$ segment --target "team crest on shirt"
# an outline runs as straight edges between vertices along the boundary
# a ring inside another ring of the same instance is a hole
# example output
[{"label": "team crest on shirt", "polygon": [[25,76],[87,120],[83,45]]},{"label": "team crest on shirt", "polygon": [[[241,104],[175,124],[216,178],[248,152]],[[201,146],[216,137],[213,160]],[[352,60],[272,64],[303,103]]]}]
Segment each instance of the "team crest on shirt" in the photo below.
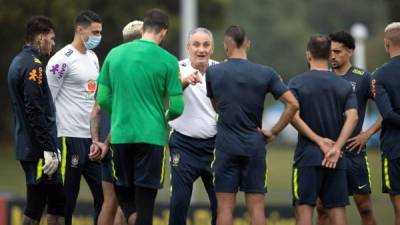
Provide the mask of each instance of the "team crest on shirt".
[{"label": "team crest on shirt", "polygon": [[177,153],[175,153],[171,155],[171,158],[172,166],[177,167],[179,163],[180,159],[180,155]]},{"label": "team crest on shirt", "polygon": [[51,66],[50,72],[54,75],[56,75],[58,79],[61,79],[63,76],[66,70],[67,65],[65,64],[67,63],[63,63],[60,67],[60,64],[56,64]]},{"label": "team crest on shirt", "polygon": [[77,155],[72,155],[71,158],[71,167],[77,168],[79,163],[79,156]]},{"label": "team crest on shirt", "polygon": [[351,87],[352,85],[353,93],[355,91],[356,87],[356,82],[350,81]]},{"label": "team crest on shirt", "polygon": [[84,92],[85,98],[89,100],[94,99],[94,95],[97,89],[97,81],[95,80],[88,80],[86,84],[85,85],[85,90]]}]

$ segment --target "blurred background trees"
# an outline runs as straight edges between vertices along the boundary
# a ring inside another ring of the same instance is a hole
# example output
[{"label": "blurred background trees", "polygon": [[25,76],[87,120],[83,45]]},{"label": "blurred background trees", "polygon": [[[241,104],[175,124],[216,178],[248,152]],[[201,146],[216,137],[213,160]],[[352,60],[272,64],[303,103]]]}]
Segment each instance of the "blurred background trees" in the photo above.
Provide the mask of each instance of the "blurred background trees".
[{"label": "blurred background trees", "polygon": [[[380,65],[387,59],[383,49],[382,33],[386,24],[392,21],[400,20],[400,0],[334,0],[308,0],[304,1],[288,0],[275,1],[271,0],[254,0],[250,1],[234,0],[212,0],[202,1],[198,0],[198,25],[206,27],[214,32],[216,45],[214,59],[223,60],[222,35],[226,27],[231,24],[238,24],[244,27],[252,41],[252,48],[249,55],[250,59],[256,62],[273,66],[283,77],[286,82],[294,75],[300,73],[306,69],[306,63],[304,55],[306,43],[310,35],[320,33],[328,33],[341,30],[349,30],[352,24],[359,22],[365,24],[369,31],[369,37],[367,41],[367,69],[371,71]],[[73,37],[73,20],[79,11],[85,9],[92,9],[104,19],[102,44],[95,50],[101,62],[109,50],[122,41],[121,32],[126,23],[135,19],[141,19],[148,9],[155,7],[165,10],[170,16],[170,27],[167,38],[161,45],[179,58],[179,31],[180,25],[179,16],[180,6],[178,0],[114,0],[110,1],[102,0],[0,0],[0,26],[2,30],[0,34],[0,103],[2,115],[0,119],[0,143],[12,143],[13,137],[13,124],[7,86],[7,77],[8,67],[12,59],[22,48],[24,41],[25,22],[30,16],[40,14],[48,16],[52,19],[56,27],[56,51],[71,41]]]}]

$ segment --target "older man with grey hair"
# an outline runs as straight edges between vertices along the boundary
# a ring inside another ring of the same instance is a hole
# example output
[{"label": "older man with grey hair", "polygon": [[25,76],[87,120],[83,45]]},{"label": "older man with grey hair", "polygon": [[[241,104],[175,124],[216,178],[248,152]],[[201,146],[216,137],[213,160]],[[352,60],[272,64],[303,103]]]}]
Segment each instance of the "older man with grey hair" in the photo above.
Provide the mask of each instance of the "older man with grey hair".
[{"label": "older man with grey hair", "polygon": [[205,72],[209,66],[218,63],[210,58],[214,50],[213,35],[208,29],[199,27],[191,31],[188,38],[187,49],[189,58],[180,61],[180,76],[184,90],[184,111],[182,115],[169,123],[173,130],[169,138],[171,177],[171,193],[169,225],[185,225],[188,210],[190,203],[192,193],[193,183],[200,177],[202,180],[209,197],[212,216],[212,224],[216,225],[216,217],[217,209],[216,198],[214,190],[212,167],[216,131],[216,113],[213,108],[210,99],[206,96],[206,92]]}]

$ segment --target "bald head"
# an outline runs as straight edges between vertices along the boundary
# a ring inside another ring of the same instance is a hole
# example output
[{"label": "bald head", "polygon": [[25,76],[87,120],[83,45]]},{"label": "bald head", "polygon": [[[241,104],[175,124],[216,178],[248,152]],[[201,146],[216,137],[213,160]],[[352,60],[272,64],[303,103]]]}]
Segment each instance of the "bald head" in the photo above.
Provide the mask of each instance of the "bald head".
[{"label": "bald head", "polygon": [[393,22],[386,26],[384,33],[384,38],[388,40],[391,44],[391,45],[395,46],[400,47],[400,22]]}]

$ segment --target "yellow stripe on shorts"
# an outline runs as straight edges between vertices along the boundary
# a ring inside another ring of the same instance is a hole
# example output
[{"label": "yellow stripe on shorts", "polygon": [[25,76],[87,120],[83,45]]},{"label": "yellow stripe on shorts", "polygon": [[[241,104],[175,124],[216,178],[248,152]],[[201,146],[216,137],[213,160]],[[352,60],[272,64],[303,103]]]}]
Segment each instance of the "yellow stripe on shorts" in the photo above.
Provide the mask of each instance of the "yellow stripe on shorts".
[{"label": "yellow stripe on shorts", "polygon": [[39,159],[37,166],[36,175],[36,180],[38,180],[42,177],[43,161],[42,159]]},{"label": "yellow stripe on shorts", "polygon": [[368,176],[369,183],[370,189],[372,184],[371,181],[371,177],[370,168],[368,160],[368,158],[366,155],[365,158],[367,168]]},{"label": "yellow stripe on shorts", "polygon": [[384,158],[384,174],[385,186],[389,189],[391,189],[390,179],[389,175],[388,160],[387,158]]},{"label": "yellow stripe on shorts", "polygon": [[62,181],[64,184],[66,171],[67,150],[66,137],[62,137],[62,151],[61,168],[61,173]]},{"label": "yellow stripe on shorts", "polygon": [[294,196],[296,200],[299,200],[298,189],[298,169],[296,168],[294,168],[293,175],[293,190]]},{"label": "yellow stripe on shorts", "polygon": [[268,178],[267,180],[268,176],[268,168],[267,159],[267,155],[265,158],[266,167],[265,172],[265,173],[264,188],[268,187],[267,186],[268,181],[267,183]]},{"label": "yellow stripe on shorts", "polygon": [[161,171],[160,184],[162,184],[164,180],[165,166],[166,150],[167,146],[164,146],[163,152],[162,165]]}]

